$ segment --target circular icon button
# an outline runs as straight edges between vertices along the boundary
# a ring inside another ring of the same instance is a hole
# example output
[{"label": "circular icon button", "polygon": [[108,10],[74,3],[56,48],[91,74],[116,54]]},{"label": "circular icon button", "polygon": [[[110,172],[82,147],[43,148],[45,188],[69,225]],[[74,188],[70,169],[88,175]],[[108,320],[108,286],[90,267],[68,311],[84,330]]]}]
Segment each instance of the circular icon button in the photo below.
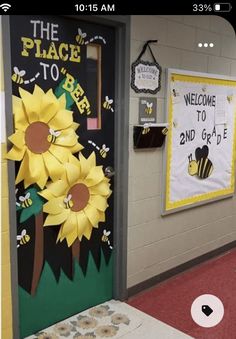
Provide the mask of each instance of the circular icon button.
[{"label": "circular icon button", "polygon": [[192,318],[199,326],[209,328],[215,326],[220,323],[224,315],[224,308],[223,304],[219,298],[213,295],[209,294],[205,294],[196,298],[193,302],[191,308],[191,314]]}]

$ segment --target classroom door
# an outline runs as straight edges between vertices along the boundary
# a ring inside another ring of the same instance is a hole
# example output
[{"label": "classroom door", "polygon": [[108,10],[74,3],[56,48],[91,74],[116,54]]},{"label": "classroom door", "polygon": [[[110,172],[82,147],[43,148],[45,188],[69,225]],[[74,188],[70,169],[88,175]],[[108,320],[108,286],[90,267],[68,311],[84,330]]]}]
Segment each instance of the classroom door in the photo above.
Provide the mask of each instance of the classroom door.
[{"label": "classroom door", "polygon": [[55,322],[62,320],[87,308],[112,298],[113,276],[113,211],[114,137],[115,33],[113,28],[62,17],[40,16],[11,16],[10,20],[12,88],[13,96],[14,132],[9,138],[11,147],[7,157],[15,162],[16,176],[16,202],[17,236],[16,243],[18,255],[19,310],[21,339]]}]

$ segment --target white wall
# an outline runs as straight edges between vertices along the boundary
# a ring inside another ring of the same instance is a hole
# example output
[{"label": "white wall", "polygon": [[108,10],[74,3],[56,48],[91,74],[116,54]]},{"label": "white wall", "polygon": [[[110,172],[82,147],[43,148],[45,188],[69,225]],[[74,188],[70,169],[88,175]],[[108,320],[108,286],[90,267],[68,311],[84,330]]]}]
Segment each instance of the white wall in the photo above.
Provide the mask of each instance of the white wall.
[{"label": "white wall", "polygon": [[[139,97],[144,94],[137,94],[131,88],[130,98],[129,186],[128,225],[128,287],[133,286],[158,274],[230,242],[236,239],[236,198],[223,200],[163,217],[160,215],[161,203],[161,192],[163,149],[159,149],[152,151],[134,151],[132,141],[133,125],[138,123],[138,111]],[[131,16],[131,63],[136,59],[142,48],[144,41],[152,39],[158,39],[158,44],[152,47],[155,56],[163,71],[162,80],[162,89],[157,95],[157,110],[158,122],[165,121],[164,112],[165,90],[165,68],[175,68],[212,73],[236,76],[236,43],[235,34],[230,24],[222,18],[215,16]],[[214,42],[214,48],[198,48],[198,42]],[[148,50],[144,59],[149,55]]]}]

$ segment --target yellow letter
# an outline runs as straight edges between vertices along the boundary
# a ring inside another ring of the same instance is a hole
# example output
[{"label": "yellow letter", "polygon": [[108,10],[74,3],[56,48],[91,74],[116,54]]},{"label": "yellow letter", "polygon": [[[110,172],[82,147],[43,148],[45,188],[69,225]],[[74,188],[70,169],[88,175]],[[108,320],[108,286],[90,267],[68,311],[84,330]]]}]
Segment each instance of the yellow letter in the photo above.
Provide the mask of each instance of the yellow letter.
[{"label": "yellow letter", "polygon": [[74,84],[75,80],[73,76],[67,73],[66,74],[66,78],[65,82],[62,87],[66,90],[66,91],[71,92],[74,90]]},{"label": "yellow letter", "polygon": [[26,50],[31,49],[32,49],[34,45],[34,41],[32,39],[24,37],[21,37],[21,41],[23,42],[23,49],[21,53],[22,56],[24,56],[28,57],[29,55],[28,51]]},{"label": "yellow letter", "polygon": [[81,114],[83,114],[86,109],[88,116],[91,113],[90,108],[90,104],[86,96],[84,96],[82,100],[78,102],[76,102],[76,104]]},{"label": "yellow letter", "polygon": [[[61,60],[66,61],[68,60],[68,44],[63,43],[62,42],[59,46],[58,52]],[[63,55],[63,48],[67,53]]]},{"label": "yellow letter", "polygon": [[80,55],[79,57],[80,50],[80,46],[70,44],[69,46],[70,46],[71,51],[71,55],[69,59],[70,61],[75,62],[80,62]]},{"label": "yellow letter", "polygon": [[39,39],[35,39],[34,41],[36,45],[36,50],[35,57],[38,58],[46,58],[46,50],[43,49],[42,52],[40,48],[41,46],[42,41]]},{"label": "yellow letter", "polygon": [[59,60],[59,57],[56,49],[55,44],[54,42],[51,42],[50,45],[47,56],[47,59],[50,59]]},{"label": "yellow letter", "polygon": [[77,84],[76,88],[74,90],[71,94],[71,96],[75,102],[79,100],[77,99],[80,98],[84,93],[84,91],[80,85],[81,84]]}]

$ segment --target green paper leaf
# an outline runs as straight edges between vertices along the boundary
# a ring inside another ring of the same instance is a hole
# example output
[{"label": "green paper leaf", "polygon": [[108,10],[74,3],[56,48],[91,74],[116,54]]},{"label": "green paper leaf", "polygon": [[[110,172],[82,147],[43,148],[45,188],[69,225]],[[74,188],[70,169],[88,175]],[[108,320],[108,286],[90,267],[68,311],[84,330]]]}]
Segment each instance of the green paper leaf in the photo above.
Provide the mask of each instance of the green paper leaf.
[{"label": "green paper leaf", "polygon": [[[57,98],[58,98],[65,93],[66,97],[66,109],[70,110],[72,106],[74,103],[74,101],[71,96],[69,92],[64,89],[63,86],[66,80],[66,78],[59,83],[59,84],[57,88],[56,88],[54,93]],[[77,84],[77,80],[75,80],[74,84],[75,88]]]},{"label": "green paper leaf", "polygon": [[28,193],[30,193],[30,198],[32,201],[32,205],[31,205],[28,207],[24,208],[20,207],[21,211],[20,219],[20,223],[22,223],[34,215],[35,216],[41,212],[42,212],[44,201],[42,197],[37,194],[38,190],[34,187],[32,187],[30,188],[24,192],[24,196],[25,195]]}]

